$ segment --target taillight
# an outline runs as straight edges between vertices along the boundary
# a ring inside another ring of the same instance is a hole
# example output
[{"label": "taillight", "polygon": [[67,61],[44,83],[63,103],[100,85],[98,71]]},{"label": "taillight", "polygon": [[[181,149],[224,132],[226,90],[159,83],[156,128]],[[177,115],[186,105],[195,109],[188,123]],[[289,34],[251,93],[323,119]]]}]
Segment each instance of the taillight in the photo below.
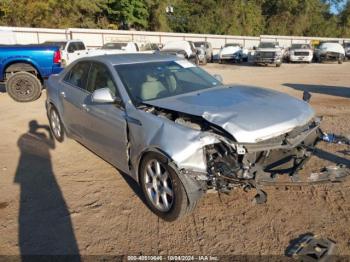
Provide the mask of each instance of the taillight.
[{"label": "taillight", "polygon": [[61,63],[61,52],[60,50],[56,50],[54,54],[53,61],[53,63],[57,64]]}]

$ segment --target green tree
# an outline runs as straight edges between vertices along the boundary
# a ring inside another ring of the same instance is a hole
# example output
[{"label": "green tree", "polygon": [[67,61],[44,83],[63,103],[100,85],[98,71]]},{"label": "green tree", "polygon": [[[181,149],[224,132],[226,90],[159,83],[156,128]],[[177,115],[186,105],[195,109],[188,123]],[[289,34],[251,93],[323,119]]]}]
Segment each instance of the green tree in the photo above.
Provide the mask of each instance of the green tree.
[{"label": "green tree", "polygon": [[108,0],[107,6],[107,10],[108,18],[110,22],[119,24],[123,29],[135,28],[136,29],[147,29],[148,27],[149,16],[148,3],[143,0]]},{"label": "green tree", "polygon": [[340,14],[340,25],[341,35],[345,37],[350,37],[350,1],[347,1],[347,2],[344,8]]}]

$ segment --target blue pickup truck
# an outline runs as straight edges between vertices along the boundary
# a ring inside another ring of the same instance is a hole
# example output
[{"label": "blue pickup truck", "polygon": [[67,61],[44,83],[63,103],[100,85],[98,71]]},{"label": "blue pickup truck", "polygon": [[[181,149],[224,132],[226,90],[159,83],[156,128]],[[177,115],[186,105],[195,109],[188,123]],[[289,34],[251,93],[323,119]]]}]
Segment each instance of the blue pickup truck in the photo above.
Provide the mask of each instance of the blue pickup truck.
[{"label": "blue pickup truck", "polygon": [[51,74],[57,74],[62,70],[61,63],[61,54],[59,47],[40,45],[17,45],[13,46],[3,45],[0,48],[0,82],[4,82],[7,92],[15,101],[24,102],[34,101],[40,97],[44,82]]}]

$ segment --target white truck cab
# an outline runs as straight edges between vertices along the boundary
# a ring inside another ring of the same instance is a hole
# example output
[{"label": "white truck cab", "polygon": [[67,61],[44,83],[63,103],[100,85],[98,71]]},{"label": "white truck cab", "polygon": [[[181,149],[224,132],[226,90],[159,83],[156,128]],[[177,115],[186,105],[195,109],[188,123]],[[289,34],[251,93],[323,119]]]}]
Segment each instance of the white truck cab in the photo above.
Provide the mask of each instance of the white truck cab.
[{"label": "white truck cab", "polygon": [[85,45],[83,41],[79,40],[67,40],[65,41],[47,41],[42,44],[45,45],[50,45],[59,46],[61,51],[61,64],[64,66],[69,65],[69,64],[77,59],[88,55],[88,50]]}]

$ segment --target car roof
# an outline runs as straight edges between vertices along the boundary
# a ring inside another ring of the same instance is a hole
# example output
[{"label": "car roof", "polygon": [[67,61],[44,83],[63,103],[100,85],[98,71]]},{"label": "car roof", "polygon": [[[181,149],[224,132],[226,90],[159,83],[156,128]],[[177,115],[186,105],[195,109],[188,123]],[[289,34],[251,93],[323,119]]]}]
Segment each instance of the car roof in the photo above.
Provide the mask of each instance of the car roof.
[{"label": "car roof", "polygon": [[80,59],[79,60],[79,61],[88,60],[92,60],[110,64],[114,66],[115,65],[125,64],[142,63],[154,62],[169,61],[179,60],[183,59],[178,57],[177,56],[164,54],[136,54],[138,53],[133,54],[129,53],[130,54],[126,54],[104,55],[87,57]]}]

